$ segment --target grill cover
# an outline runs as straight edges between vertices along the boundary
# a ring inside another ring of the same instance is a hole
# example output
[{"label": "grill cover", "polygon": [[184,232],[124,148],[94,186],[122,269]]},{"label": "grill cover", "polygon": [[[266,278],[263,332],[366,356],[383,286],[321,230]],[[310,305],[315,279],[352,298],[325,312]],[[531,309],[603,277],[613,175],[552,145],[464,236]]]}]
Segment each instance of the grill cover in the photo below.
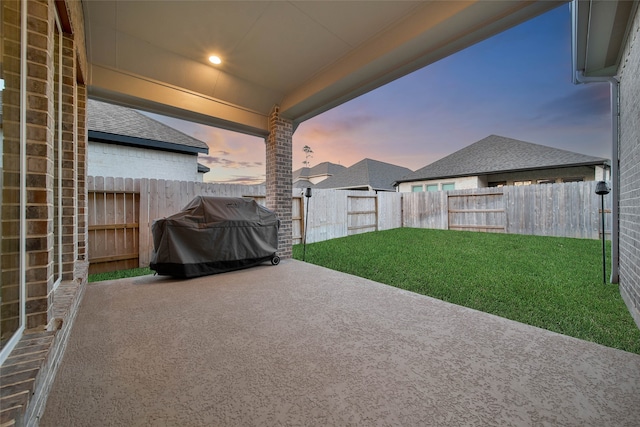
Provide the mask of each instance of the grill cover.
[{"label": "grill cover", "polygon": [[155,220],[152,225],[154,248],[150,268],[159,274],[187,278],[219,273],[253,266],[274,258],[277,253],[279,221],[275,213],[249,199],[226,197],[211,197],[197,196],[182,211],[166,218]]}]

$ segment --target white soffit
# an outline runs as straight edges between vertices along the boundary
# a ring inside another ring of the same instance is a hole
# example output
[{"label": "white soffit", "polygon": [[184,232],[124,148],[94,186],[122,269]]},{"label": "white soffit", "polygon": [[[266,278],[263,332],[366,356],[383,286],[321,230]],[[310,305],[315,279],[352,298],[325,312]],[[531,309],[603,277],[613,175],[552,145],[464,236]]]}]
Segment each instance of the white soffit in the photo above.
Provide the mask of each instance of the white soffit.
[{"label": "white soffit", "polygon": [[574,49],[576,71],[582,71],[586,77],[599,77],[616,75],[625,43],[629,33],[630,25],[638,5],[637,1],[596,0],[590,1],[581,0],[573,3],[575,24]]}]

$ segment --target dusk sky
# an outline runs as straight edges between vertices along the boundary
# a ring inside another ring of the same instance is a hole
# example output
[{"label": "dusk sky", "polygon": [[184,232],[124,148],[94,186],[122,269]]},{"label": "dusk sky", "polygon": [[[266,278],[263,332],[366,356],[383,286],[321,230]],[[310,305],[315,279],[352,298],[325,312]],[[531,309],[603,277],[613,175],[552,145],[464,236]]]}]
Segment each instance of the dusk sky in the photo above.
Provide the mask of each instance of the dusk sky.
[{"label": "dusk sky", "polygon": [[[304,146],[309,145],[314,153],[310,160],[311,166],[326,161],[350,166],[366,157],[416,170],[487,136],[494,134],[600,157],[610,158],[611,142],[609,100],[609,84],[573,85],[571,75],[571,29],[569,5],[563,5],[558,8],[373,91],[302,123],[293,135],[293,171],[301,167],[305,159]],[[204,181],[244,183],[258,183],[265,180],[265,148],[263,139],[150,114],[171,126],[207,143],[210,147],[209,156],[200,156],[199,161],[212,169],[206,176]]]}]

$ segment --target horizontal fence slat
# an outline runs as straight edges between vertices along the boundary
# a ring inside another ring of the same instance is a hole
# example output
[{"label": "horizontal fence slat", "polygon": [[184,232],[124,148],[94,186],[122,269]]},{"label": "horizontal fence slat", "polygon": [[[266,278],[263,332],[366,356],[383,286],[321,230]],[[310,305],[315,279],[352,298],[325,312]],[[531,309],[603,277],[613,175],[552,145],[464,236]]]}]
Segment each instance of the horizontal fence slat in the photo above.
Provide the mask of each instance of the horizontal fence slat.
[{"label": "horizontal fence slat", "polygon": [[[488,193],[474,194],[470,193],[460,194],[449,194],[448,197],[476,197],[493,196],[497,195],[501,196],[504,194],[501,192],[486,192]],[[479,189],[471,189],[474,190],[481,190]]]},{"label": "horizontal fence slat", "polygon": [[369,214],[374,214],[378,212],[375,210],[370,210],[368,211],[350,211],[349,210],[348,215],[352,215]]},{"label": "horizontal fence slat", "polygon": [[505,227],[503,226],[495,225],[450,225],[450,229],[468,229],[472,228],[477,229],[505,229]]},{"label": "horizontal fence slat", "polygon": [[88,228],[89,231],[105,230],[122,229],[137,229],[139,228],[139,224],[135,223],[130,223],[132,224],[110,224],[90,225]]},{"label": "horizontal fence slat", "polygon": [[503,209],[449,209],[450,214],[451,213],[503,213],[506,211]]},{"label": "horizontal fence slat", "polygon": [[89,258],[90,263],[102,263],[107,262],[127,260],[138,259],[138,253],[134,253],[130,254],[127,254],[108,256]]},{"label": "horizontal fence slat", "polygon": [[376,226],[376,224],[370,224],[368,225],[354,226],[350,226],[349,225],[348,230],[357,230],[371,228],[375,228]]}]

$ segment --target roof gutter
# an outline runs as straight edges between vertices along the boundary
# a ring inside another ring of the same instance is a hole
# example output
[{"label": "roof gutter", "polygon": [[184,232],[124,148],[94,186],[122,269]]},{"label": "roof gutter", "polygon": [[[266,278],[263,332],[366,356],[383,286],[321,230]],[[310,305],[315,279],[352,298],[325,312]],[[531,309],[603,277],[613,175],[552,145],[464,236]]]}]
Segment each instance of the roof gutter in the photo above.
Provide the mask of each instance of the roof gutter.
[{"label": "roof gutter", "polygon": [[619,170],[619,82],[615,76],[607,77],[585,77],[582,71],[576,71],[574,78],[576,83],[581,84],[609,82],[610,86],[611,126],[611,140],[612,151],[611,158],[612,210],[611,251],[611,283],[618,283],[619,279],[619,197],[620,189]]},{"label": "roof gutter", "polygon": [[587,166],[595,166],[608,165],[608,159],[600,159],[597,161],[593,161],[578,163],[555,165],[542,165],[534,167],[530,167],[517,169],[512,169],[489,171],[480,171],[469,173],[438,176],[431,176],[407,179],[402,179],[394,181],[393,185],[397,186],[402,183],[420,181],[438,180],[449,179],[464,177],[469,177],[504,174],[519,172],[535,171],[542,169],[557,169]]},{"label": "roof gutter", "polygon": [[123,135],[118,135],[99,131],[89,130],[88,133],[88,139],[91,141],[144,148],[188,154],[208,153],[208,147],[206,148],[195,147],[179,144],[162,141],[151,140]]}]

